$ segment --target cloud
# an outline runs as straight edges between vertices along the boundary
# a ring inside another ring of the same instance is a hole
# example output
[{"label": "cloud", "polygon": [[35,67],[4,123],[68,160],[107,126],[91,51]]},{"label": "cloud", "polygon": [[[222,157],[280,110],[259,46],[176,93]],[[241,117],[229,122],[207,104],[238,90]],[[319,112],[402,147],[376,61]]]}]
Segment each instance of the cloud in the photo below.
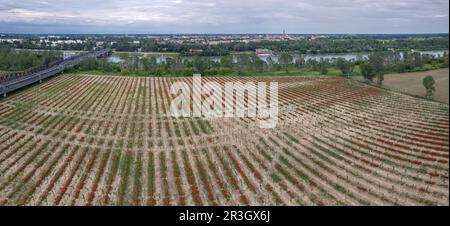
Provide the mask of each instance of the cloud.
[{"label": "cloud", "polygon": [[[43,29],[50,30],[55,26],[55,30],[73,33],[81,33],[96,29],[100,33],[114,31],[132,33],[278,33],[284,28],[293,33],[403,33],[448,32],[448,20],[449,2],[445,0],[295,0],[189,0],[83,0],[48,0],[44,1],[26,0],[0,0],[0,32],[35,32]],[[65,26],[67,31],[61,28]]]}]

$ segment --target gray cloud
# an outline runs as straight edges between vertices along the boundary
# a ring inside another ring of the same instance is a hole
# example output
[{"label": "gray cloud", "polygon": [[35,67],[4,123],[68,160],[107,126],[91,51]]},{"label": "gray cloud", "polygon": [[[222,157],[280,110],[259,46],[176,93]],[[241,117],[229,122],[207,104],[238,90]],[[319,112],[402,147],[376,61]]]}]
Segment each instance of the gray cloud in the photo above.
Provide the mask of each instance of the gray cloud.
[{"label": "gray cloud", "polygon": [[284,28],[293,33],[411,33],[448,32],[449,1],[445,0],[286,0],[282,1],[274,0],[124,0],[37,0],[0,0],[0,32],[27,32],[40,33],[44,31],[49,33],[200,33],[279,33]]}]

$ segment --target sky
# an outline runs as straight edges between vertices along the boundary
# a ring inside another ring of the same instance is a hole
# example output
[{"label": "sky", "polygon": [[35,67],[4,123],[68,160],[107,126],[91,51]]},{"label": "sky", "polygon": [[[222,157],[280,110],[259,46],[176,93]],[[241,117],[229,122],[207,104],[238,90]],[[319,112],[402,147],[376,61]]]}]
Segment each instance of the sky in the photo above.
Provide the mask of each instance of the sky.
[{"label": "sky", "polygon": [[287,33],[312,34],[332,34],[369,33],[373,34],[402,33],[449,33],[449,0],[443,0],[125,0],[0,0],[0,33],[80,33],[151,34],[184,33],[281,33],[285,28]]}]

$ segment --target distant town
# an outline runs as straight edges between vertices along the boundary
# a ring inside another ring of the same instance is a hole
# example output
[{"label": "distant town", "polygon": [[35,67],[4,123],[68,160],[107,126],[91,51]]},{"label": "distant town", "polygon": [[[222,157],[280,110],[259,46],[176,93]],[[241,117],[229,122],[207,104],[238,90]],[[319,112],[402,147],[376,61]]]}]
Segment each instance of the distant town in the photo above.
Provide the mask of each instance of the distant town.
[{"label": "distant town", "polygon": [[[325,35],[297,35],[299,34],[290,35],[284,30],[282,34],[231,34],[213,35],[215,34],[207,35],[194,34],[186,35],[182,34],[178,35],[105,35],[105,37],[116,39],[131,38],[135,38],[134,44],[139,44],[141,39],[154,40],[162,44],[173,43],[175,44],[192,43],[214,45],[227,43],[240,42],[248,43],[249,42],[274,41],[288,41],[311,40],[328,38],[331,36]],[[33,44],[39,46],[50,46],[55,47],[66,44],[84,44],[94,41],[98,47],[106,44],[105,41],[99,41],[103,37],[100,35],[36,35],[21,35],[1,34],[0,42],[13,44],[16,43],[22,43],[29,40]],[[116,41],[110,41],[109,44],[114,45]]]},{"label": "distant town", "polygon": [[245,43],[256,42],[306,41],[312,41],[320,39],[354,39],[367,38],[384,39],[412,37],[433,37],[448,36],[448,34],[427,34],[421,35],[413,34],[409,35],[405,34],[391,35],[337,34],[328,35],[322,34],[288,34],[284,29],[282,34],[172,34],[150,35],[95,35],[97,34],[75,35],[68,34],[62,35],[55,35],[51,34],[45,35],[0,34],[0,43],[13,44],[22,44],[28,42],[34,45],[44,47],[58,47],[66,45],[85,44],[90,44],[94,43],[96,47],[101,47],[105,45],[115,45],[119,40],[128,39],[134,44],[140,44],[142,40],[152,40],[162,44],[180,44],[189,43],[194,44],[215,45],[239,42]]}]

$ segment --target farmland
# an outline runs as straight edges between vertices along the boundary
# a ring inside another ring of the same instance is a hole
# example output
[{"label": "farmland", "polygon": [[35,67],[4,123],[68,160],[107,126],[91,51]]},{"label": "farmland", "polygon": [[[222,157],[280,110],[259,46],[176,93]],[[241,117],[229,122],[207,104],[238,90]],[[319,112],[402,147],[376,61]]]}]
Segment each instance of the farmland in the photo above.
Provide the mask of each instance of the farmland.
[{"label": "farmland", "polygon": [[403,92],[424,97],[426,91],[423,85],[423,80],[426,76],[431,75],[436,81],[436,91],[434,99],[449,104],[449,68],[424,72],[420,72],[399,74],[390,74],[385,76],[385,82],[386,88]]},{"label": "farmland", "polygon": [[449,205],[449,105],[424,100],[364,85],[355,81],[331,77],[255,77],[247,78],[217,77],[203,79],[220,83],[228,81],[275,81],[279,83],[279,122],[276,129],[260,129],[254,119],[246,118],[205,119],[201,118],[172,118],[167,113],[172,97],[169,93],[171,83],[178,81],[190,82],[191,78],[116,77],[66,74],[0,99],[0,205],[284,205]]},{"label": "farmland", "polygon": [[[436,92],[433,99],[445,103],[449,104],[449,69],[444,69],[434,70],[422,72],[402,73],[398,74],[386,74],[383,87],[387,89],[421,97],[425,97],[426,90],[423,84],[423,80],[427,75],[433,76],[436,82]],[[355,76],[354,79],[362,82],[365,79],[361,76]]]}]

